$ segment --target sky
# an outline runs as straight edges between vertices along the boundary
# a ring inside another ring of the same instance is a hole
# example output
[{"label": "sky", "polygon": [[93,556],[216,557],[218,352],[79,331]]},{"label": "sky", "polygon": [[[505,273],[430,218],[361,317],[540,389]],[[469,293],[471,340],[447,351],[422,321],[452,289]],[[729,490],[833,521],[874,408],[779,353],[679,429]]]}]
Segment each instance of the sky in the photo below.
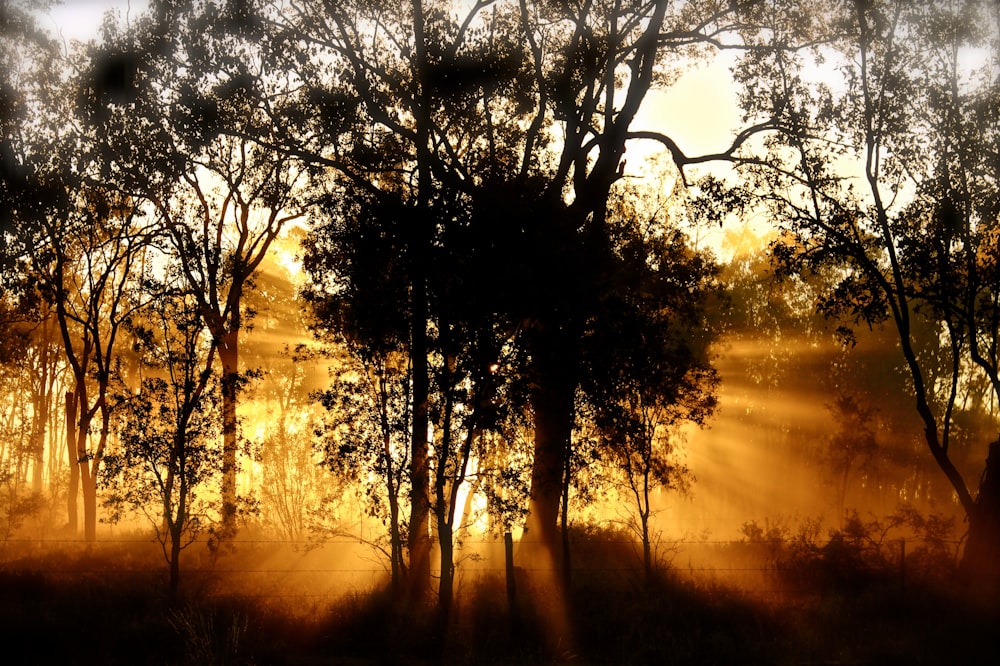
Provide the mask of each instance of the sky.
[{"label": "sky", "polygon": [[[720,152],[728,147],[740,124],[740,114],[729,68],[732,59],[720,57],[691,69],[677,80],[668,90],[650,90],[633,125],[633,129],[659,131],[671,137],[688,156]],[[67,42],[98,38],[99,28],[107,11],[117,11],[123,20],[136,16],[149,7],[149,0],[62,0],[59,4],[39,14],[39,23]],[[648,178],[650,173],[646,167],[650,156],[665,151],[661,145],[652,141],[628,143],[626,176]],[[720,256],[726,251],[719,244],[725,234],[709,232],[707,237],[698,239],[699,244],[705,243]],[[700,171],[688,171],[690,177],[706,170],[703,166]],[[710,167],[715,172],[721,165]]]},{"label": "sky", "polygon": [[[726,63],[720,59],[684,75],[668,92],[651,91],[636,124],[646,129],[657,129],[668,132],[689,155],[718,151],[728,146],[727,142],[739,121],[739,114]],[[96,38],[105,13],[110,10],[118,11],[123,19],[138,14],[149,6],[148,0],[62,0],[62,3],[40,14],[40,24],[68,41]]]},{"label": "sky", "polygon": [[40,25],[51,30],[55,34],[68,41],[76,40],[83,41],[96,37],[106,11],[113,10],[119,11],[122,18],[127,18],[130,14],[137,15],[148,6],[148,0],[64,0],[59,4],[46,11],[39,13]]}]

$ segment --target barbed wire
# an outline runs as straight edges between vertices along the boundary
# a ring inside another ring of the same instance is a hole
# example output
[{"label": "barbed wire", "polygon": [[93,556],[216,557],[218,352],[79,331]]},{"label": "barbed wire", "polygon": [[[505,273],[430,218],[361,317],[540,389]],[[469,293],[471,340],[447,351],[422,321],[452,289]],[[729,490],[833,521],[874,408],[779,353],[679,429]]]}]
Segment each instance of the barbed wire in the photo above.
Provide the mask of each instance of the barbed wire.
[{"label": "barbed wire", "polygon": [[[843,539],[812,539],[804,542],[793,538],[773,539],[663,539],[656,543],[663,546],[685,545],[757,546],[762,545],[782,545],[787,546],[804,545],[822,547],[835,542],[851,542]],[[0,542],[0,549],[6,544],[73,544],[83,546],[99,547],[104,544],[147,544],[159,546],[160,542],[155,537],[147,538],[131,538],[111,537],[88,541],[83,538],[58,538],[36,537],[34,538],[11,538]],[[368,539],[356,538],[326,538],[318,540],[300,539],[296,540],[282,539],[246,539],[242,538],[225,542],[234,546],[249,545],[278,545],[318,547],[341,544],[369,544]],[[574,543],[589,545],[607,544],[628,545],[641,545],[640,541],[624,538],[620,539],[584,538]],[[502,538],[465,539],[461,540],[463,544],[495,545],[503,546]],[[928,540],[921,537],[896,537],[883,540],[880,545],[896,543],[902,540],[909,542],[920,542]],[[964,539],[940,539],[934,538],[933,542],[951,545],[959,545],[964,543]],[[199,544],[206,545],[215,543],[212,539],[195,539],[189,543],[195,545]],[[523,544],[542,543],[537,540],[521,539],[514,542]]]},{"label": "barbed wire", "polygon": [[[744,540],[684,539],[660,541],[656,570],[708,581],[715,577],[746,577],[744,588],[756,586],[760,579],[780,573],[785,565],[778,556],[806,547],[820,551],[835,540],[813,540],[806,543],[786,539]],[[254,538],[230,542],[234,549],[216,555],[216,564],[205,566],[197,553],[186,555],[196,562],[192,567],[184,566],[185,555],[181,559],[182,575],[198,578],[215,577],[221,585],[232,577],[263,576],[272,578],[277,583],[303,577],[362,580],[372,587],[388,575],[387,568],[373,555],[369,558],[355,553],[356,562],[333,562],[328,566],[295,567],[293,562],[286,566],[253,567],[242,562],[234,566],[241,556],[253,557],[253,552],[240,552],[241,547],[285,547],[290,557],[325,557],[330,550],[349,545],[370,548],[370,544],[355,538],[338,538],[319,540],[298,540]],[[128,574],[162,576],[167,568],[164,562],[118,562],[114,567],[91,561],[46,563],[39,555],[59,555],[63,550],[84,549],[89,556],[100,557],[102,550],[123,546],[144,546],[159,550],[162,544],[154,538],[115,537],[89,541],[78,538],[10,538],[0,543],[0,572],[10,574],[33,572],[63,578],[79,578]],[[581,539],[579,556],[571,568],[575,576],[641,572],[641,561],[615,563],[589,562],[584,555],[600,560],[621,556],[589,552],[588,548],[612,545],[633,551],[642,545],[632,539]],[[508,572],[502,555],[492,557],[478,552],[477,547],[504,548],[501,540],[485,538],[463,540],[463,549],[456,549],[456,573],[463,578],[503,576]],[[734,556],[751,558],[751,562],[711,564],[697,561],[700,549],[733,549]],[[902,568],[906,542],[924,542],[919,538],[905,539],[888,539],[872,546],[883,549]],[[299,592],[283,594],[250,594],[248,596],[322,598],[342,596],[345,590],[333,592]],[[523,575],[552,574],[558,569],[518,565],[515,558],[515,569]],[[936,545],[957,546],[962,540],[935,540]],[[190,544],[208,547],[213,542],[200,538]],[[476,554],[475,558],[461,557],[463,550]],[[431,576],[440,576],[440,568],[432,568]]]}]

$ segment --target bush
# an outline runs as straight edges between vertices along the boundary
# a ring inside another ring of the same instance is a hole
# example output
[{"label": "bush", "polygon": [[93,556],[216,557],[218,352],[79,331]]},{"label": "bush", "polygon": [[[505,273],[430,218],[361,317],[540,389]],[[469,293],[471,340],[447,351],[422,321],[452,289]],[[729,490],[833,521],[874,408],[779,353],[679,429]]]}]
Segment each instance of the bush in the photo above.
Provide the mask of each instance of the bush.
[{"label": "bush", "polygon": [[821,527],[820,520],[807,519],[794,530],[782,522],[759,524],[755,521],[745,523],[741,529],[745,553],[761,567],[773,567],[780,587],[789,592],[854,591],[870,589],[873,585],[898,585],[910,583],[945,584],[953,580],[957,572],[956,554],[957,542],[954,537],[955,519],[941,514],[922,514],[910,505],[903,504],[890,516],[865,520],[855,510],[849,513],[840,529],[830,530],[825,541],[820,540]]}]

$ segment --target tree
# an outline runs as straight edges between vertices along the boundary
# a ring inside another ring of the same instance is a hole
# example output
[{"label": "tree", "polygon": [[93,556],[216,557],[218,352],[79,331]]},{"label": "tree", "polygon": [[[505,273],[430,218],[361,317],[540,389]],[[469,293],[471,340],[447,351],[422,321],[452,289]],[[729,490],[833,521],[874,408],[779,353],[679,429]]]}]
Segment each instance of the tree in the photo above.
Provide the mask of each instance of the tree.
[{"label": "tree", "polygon": [[[82,490],[84,505],[84,533],[88,542],[96,539],[98,473],[107,444],[114,401],[110,390],[116,369],[120,333],[132,314],[142,306],[142,297],[136,293],[135,273],[149,232],[138,221],[137,211],[131,201],[104,189],[90,188],[65,197],[76,206],[64,212],[65,217],[50,217],[41,224],[43,234],[31,259],[31,270],[43,297],[54,309],[66,359],[73,379],[73,389],[66,396],[67,425],[71,477],[68,498],[69,526],[74,532],[77,524],[77,494]],[[97,441],[91,448],[92,425],[100,426]]]},{"label": "tree", "polygon": [[107,501],[119,518],[126,506],[144,513],[154,527],[169,568],[169,590],[172,597],[179,593],[181,552],[202,532],[212,526],[211,501],[199,497],[198,493],[219,471],[220,454],[217,443],[221,428],[218,380],[212,371],[217,351],[215,341],[203,320],[199,300],[186,290],[164,285],[156,299],[147,307],[143,319],[130,326],[142,355],[143,378],[134,393],[129,389],[121,396],[117,427],[121,452],[108,458],[107,465],[115,491]]},{"label": "tree", "polygon": [[[0,350],[0,395],[4,401],[0,412],[0,533],[4,542],[19,530],[26,519],[41,509],[44,503],[40,485],[28,484],[29,468],[40,472],[42,460],[34,444],[39,421],[43,428],[49,416],[47,411],[41,414],[38,410],[39,404],[45,398],[37,399],[39,388],[44,392],[47,386],[37,386],[33,373],[34,368],[28,353],[32,342],[27,322],[21,321],[23,314],[17,314],[18,308],[0,300],[0,335],[4,336]],[[31,396],[34,400],[26,400],[25,395]]]},{"label": "tree", "polygon": [[315,447],[314,424],[320,419],[320,409],[312,395],[323,385],[325,377],[324,355],[310,344],[293,341],[305,338],[307,331],[305,321],[305,303],[296,291],[297,285],[289,271],[271,258],[263,264],[255,281],[256,290],[248,296],[247,307],[255,313],[252,329],[248,330],[244,358],[248,367],[259,368],[259,376],[247,398],[248,410],[256,416],[257,456],[261,475],[255,480],[255,487],[259,484],[260,514],[265,523],[291,541],[302,540],[313,525],[309,516],[319,511],[318,500],[324,496],[329,479],[319,462]]},{"label": "tree", "polygon": [[[160,202],[159,212],[181,260],[185,278],[198,301],[207,325],[218,343],[218,358],[222,367],[223,435],[225,440],[223,462],[223,523],[232,532],[237,508],[236,474],[239,436],[237,409],[240,389],[245,380],[240,367],[240,338],[247,316],[243,299],[245,291],[253,286],[253,276],[274,240],[286,223],[300,216],[300,212],[288,212],[285,206],[294,205],[287,196],[295,179],[294,168],[285,161],[241,141],[223,138],[209,151],[204,162],[197,158],[192,161],[193,170],[182,177],[181,191]],[[210,184],[216,177],[226,183],[222,193],[216,194]],[[176,206],[186,198],[188,205]]]},{"label": "tree", "polygon": [[[351,337],[382,358],[387,349],[399,348],[408,355],[412,408],[409,450],[410,471],[409,592],[412,599],[421,600],[429,584],[430,544],[428,531],[430,474],[428,437],[430,390],[430,346],[429,277],[433,259],[432,247],[447,219],[447,199],[461,192],[444,193],[432,171],[434,164],[431,109],[446,98],[437,94],[427,77],[434,56],[425,34],[432,19],[447,24],[441,11],[425,14],[422,4],[416,1],[409,12],[366,3],[326,3],[321,13],[290,12],[275,20],[274,35],[280,54],[288,42],[313,44],[319,60],[290,62],[290,66],[309,83],[297,104],[299,111],[274,123],[288,129],[287,144],[297,153],[308,152],[315,163],[334,168],[343,176],[341,196],[352,203],[346,207],[331,206],[331,213],[348,213],[344,232],[334,238],[361,246],[340,246],[314,264],[331,275],[314,274],[314,280],[321,286],[332,282],[349,300],[362,296],[353,305]],[[456,131],[468,145],[475,141],[462,122],[455,123]],[[375,216],[370,220],[354,221],[359,205],[361,211]],[[383,305],[394,309],[401,316],[385,318]],[[376,283],[389,288],[384,291],[368,291]],[[358,26],[370,26],[372,41]],[[387,336],[383,342],[368,336],[372,333]],[[465,111],[460,117],[466,122],[475,117]],[[326,63],[333,63],[344,69],[330,71]],[[381,228],[365,223],[377,220]]]},{"label": "tree", "polygon": [[640,193],[633,188],[617,191],[609,221],[615,261],[606,263],[608,272],[602,282],[613,286],[602,291],[598,317],[607,324],[592,330],[584,340],[586,365],[582,383],[584,408],[600,438],[599,454],[620,476],[636,520],[631,526],[642,544],[644,569],[649,576],[653,571],[650,492],[656,487],[684,491],[690,483],[690,473],[678,460],[676,445],[679,427],[687,423],[704,425],[715,409],[718,376],[711,364],[709,349],[718,332],[708,320],[708,307],[719,292],[716,268],[710,257],[691,251],[688,237],[664,213],[669,203],[652,200],[647,193],[644,209]]},{"label": "tree", "polygon": [[[400,197],[411,207],[408,287],[415,409],[412,434],[414,498],[410,525],[425,524],[425,439],[427,332],[436,315],[428,310],[429,259],[451,219],[447,204],[461,202],[470,209],[480,244],[480,263],[496,270],[479,297],[513,329],[508,332],[530,360],[535,446],[529,536],[549,563],[558,549],[557,516],[577,385],[581,340],[594,312],[594,275],[587,272],[603,239],[609,188],[620,178],[626,141],[649,137],[630,128],[647,90],[677,66],[665,54],[690,51],[735,28],[733,7],[709,3],[668,14],[667,3],[587,2],[577,7],[558,2],[481,2],[462,12],[447,3],[415,2],[404,8],[362,3],[327,3],[321,12],[299,11],[271,17],[273,41],[287,53],[290,45],[307,45],[323,54],[305,63],[292,63],[299,79],[309,82],[301,96],[304,111],[275,122],[284,127],[306,127],[306,132],[289,132],[288,144],[314,161],[343,173],[351,185],[373,196]],[[423,560],[422,531],[411,529],[411,559]],[[410,566],[418,579],[424,568]]]},{"label": "tree", "polygon": [[238,7],[196,3],[189,7],[163,1],[128,33],[108,23],[104,43],[93,59],[99,66],[112,71],[123,89],[95,95],[93,121],[116,139],[108,147],[110,165],[131,190],[149,201],[179,256],[184,278],[202,310],[202,317],[216,340],[222,387],[224,452],[222,466],[223,524],[230,533],[236,529],[239,434],[237,407],[245,378],[240,369],[240,339],[249,318],[243,299],[270,247],[288,223],[303,216],[305,172],[301,162],[287,152],[269,148],[266,118],[268,68],[241,25]]},{"label": "tree", "polygon": [[[405,229],[400,225],[405,207],[392,205],[388,197],[348,191],[330,203],[329,216],[313,226],[305,242],[304,267],[313,282],[304,291],[314,315],[314,331],[329,345],[347,353],[343,367],[333,369],[335,382],[319,396],[331,417],[327,431],[332,431],[326,445],[327,465],[356,477],[374,469],[378,482],[367,494],[374,511],[385,518],[389,533],[389,557],[394,592],[400,594],[411,570],[413,541],[424,542],[412,535],[414,523],[412,504],[412,421],[416,407],[412,356],[411,297],[407,291],[411,258],[405,244]],[[404,524],[401,500],[409,489],[410,517]],[[403,559],[404,534],[411,545],[410,568]],[[410,596],[422,594],[423,588],[409,591]],[[429,566],[429,560],[419,562],[418,568]]]},{"label": "tree", "polygon": [[333,369],[334,379],[329,388],[316,394],[328,413],[321,430],[324,462],[336,475],[359,483],[366,499],[367,511],[385,524],[388,532],[388,549],[380,539],[368,537],[368,541],[383,552],[389,563],[391,589],[397,599],[402,597],[407,573],[407,564],[404,554],[408,525],[404,517],[403,505],[409,480],[408,473],[409,452],[407,432],[410,413],[408,402],[410,379],[403,354],[396,352],[372,356],[358,354],[344,359]]},{"label": "tree", "polygon": [[[828,46],[809,52],[749,52],[737,70],[746,113],[775,119],[775,132],[768,137],[765,156],[742,155],[739,164],[770,205],[783,233],[773,250],[787,271],[804,275],[814,270],[834,270],[840,279],[818,302],[824,312],[871,325],[885,323],[896,332],[928,452],[946,477],[970,523],[965,563],[988,586],[996,584],[994,557],[1000,525],[978,506],[992,503],[988,491],[975,498],[969,484],[970,452],[956,450],[955,420],[960,388],[979,374],[989,379],[989,404],[997,400],[996,253],[996,151],[997,145],[996,80],[986,65],[998,57],[998,17],[992,3],[918,4],[886,1],[820,6],[808,20],[834,37]],[[776,26],[779,38],[801,28],[788,23]]]},{"label": "tree", "polygon": [[54,401],[62,369],[60,349],[56,336],[55,318],[38,298],[38,294],[25,287],[16,291],[17,303],[0,302],[0,393],[5,401],[0,420],[3,443],[0,447],[0,474],[4,488],[4,506],[8,527],[5,533],[9,536],[25,519],[45,506],[46,439],[50,444],[49,461],[64,450],[62,446],[57,449],[50,422],[54,417]]},{"label": "tree", "polygon": [[832,476],[835,487],[838,514],[842,525],[845,514],[850,477],[856,466],[861,467],[871,466],[878,448],[876,436],[876,410],[873,406],[860,403],[855,396],[847,394],[837,395],[829,408],[836,419],[838,426],[837,431],[830,435],[825,462]]},{"label": "tree", "polygon": [[[26,3],[6,3],[0,14],[0,340],[0,363],[16,362],[23,377],[21,396],[26,391],[32,396],[30,433],[25,453],[31,461],[33,490],[40,493],[43,479],[46,426],[53,413],[53,396],[60,353],[54,348],[55,320],[51,309],[41,300],[32,275],[31,255],[38,242],[44,219],[64,214],[67,202],[60,162],[54,140],[54,133],[65,129],[60,117],[60,91],[66,64],[53,40],[37,27]],[[54,449],[49,462],[54,462]]]}]

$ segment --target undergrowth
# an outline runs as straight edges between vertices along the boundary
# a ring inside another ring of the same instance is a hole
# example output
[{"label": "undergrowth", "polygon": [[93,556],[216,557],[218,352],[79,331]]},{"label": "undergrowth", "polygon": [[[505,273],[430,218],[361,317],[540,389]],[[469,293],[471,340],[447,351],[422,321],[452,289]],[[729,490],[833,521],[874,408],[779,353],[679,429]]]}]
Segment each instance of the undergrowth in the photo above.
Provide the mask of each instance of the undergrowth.
[{"label": "undergrowth", "polygon": [[[466,578],[447,623],[442,623],[432,597],[417,606],[395,600],[387,589],[359,590],[322,603],[304,598],[279,599],[245,590],[221,590],[206,579],[191,585],[184,598],[170,599],[165,593],[165,576],[140,551],[121,546],[37,554],[0,564],[0,611],[5,663],[294,665],[335,664],[633,664],[993,664],[1000,648],[994,634],[998,613],[966,599],[949,551],[910,535],[905,578],[900,578],[900,552],[885,524],[858,520],[823,538],[813,526],[778,530],[747,524],[743,540],[727,547],[733,561],[768,560],[775,593],[763,595],[718,580],[690,578],[681,567],[644,574],[636,564],[634,550],[614,533],[592,528],[573,533],[574,568],[569,584],[541,583],[519,571],[513,608],[509,604],[502,570]],[[556,609],[564,607],[567,633],[555,642],[547,628]],[[97,572],[87,576],[69,575],[75,567]]]}]

